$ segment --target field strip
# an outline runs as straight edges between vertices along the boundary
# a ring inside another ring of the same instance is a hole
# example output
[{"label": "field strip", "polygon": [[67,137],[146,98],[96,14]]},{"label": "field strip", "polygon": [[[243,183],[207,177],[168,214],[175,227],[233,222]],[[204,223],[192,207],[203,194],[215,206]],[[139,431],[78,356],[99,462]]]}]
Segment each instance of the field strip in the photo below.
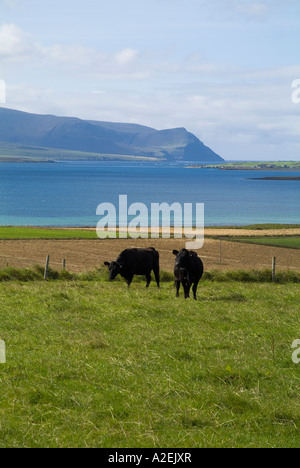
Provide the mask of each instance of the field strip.
[{"label": "field strip", "polygon": [[[50,267],[61,270],[62,266],[62,260],[66,259],[66,269],[75,273],[90,271],[103,266],[104,261],[114,261],[122,251],[128,248],[155,247],[160,253],[160,264],[162,270],[173,272],[174,268],[174,256],[171,252],[175,249],[179,250],[185,247],[186,242],[182,239],[114,239],[101,240],[75,239],[71,240],[41,239],[30,239],[26,240],[0,240],[0,269],[7,266],[25,268],[45,264],[46,256],[50,254]],[[300,250],[238,242],[233,242],[223,239],[221,244],[219,240],[210,238],[205,241],[204,247],[198,252],[204,262],[205,270],[240,270],[263,269],[272,267],[272,258],[276,256],[276,264],[278,269],[300,271]]]},{"label": "field strip", "polygon": [[[15,240],[26,239],[91,239],[98,240],[95,227],[86,227],[80,228],[72,227],[27,227],[8,227],[0,226],[0,238],[5,239],[17,239]],[[213,228],[205,227],[204,234],[206,239],[210,238],[223,239],[234,237],[240,238],[245,237],[253,238],[260,237],[295,237],[300,236],[300,228],[296,224],[295,227],[265,228],[261,227],[246,228],[223,227]],[[170,233],[171,237],[178,235],[183,238],[183,233],[187,235],[196,235],[195,229],[189,228],[185,229],[179,228],[163,229],[165,228],[153,228],[153,230],[146,228],[142,228],[137,232],[140,234],[146,234],[147,238],[151,238],[151,233],[162,236],[163,233]],[[124,241],[131,234],[137,231],[125,228],[116,228],[117,233],[125,235]],[[201,230],[198,229],[197,233],[200,234]]]}]

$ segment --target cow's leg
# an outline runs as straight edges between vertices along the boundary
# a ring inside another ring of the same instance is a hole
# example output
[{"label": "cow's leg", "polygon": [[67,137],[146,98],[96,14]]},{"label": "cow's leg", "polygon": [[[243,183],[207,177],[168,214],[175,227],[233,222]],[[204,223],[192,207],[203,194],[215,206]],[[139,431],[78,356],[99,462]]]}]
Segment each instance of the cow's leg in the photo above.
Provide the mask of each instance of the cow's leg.
[{"label": "cow's leg", "polygon": [[191,284],[185,284],[184,287],[185,299],[191,298],[190,297],[190,292]]},{"label": "cow's leg", "polygon": [[151,281],[151,273],[147,273],[146,276],[146,278],[147,282],[146,287],[149,288]]},{"label": "cow's leg", "polygon": [[180,280],[175,279],[177,280],[175,280],[176,294],[177,299],[179,296],[180,287],[181,283]]},{"label": "cow's leg", "polygon": [[197,300],[197,289],[199,282],[195,282],[193,286],[193,290],[194,300]]},{"label": "cow's leg", "polygon": [[159,268],[160,267],[156,268],[153,269],[156,281],[158,288],[160,287],[160,279]]},{"label": "cow's leg", "polygon": [[128,287],[129,289],[133,280],[133,276],[135,275],[131,275],[127,277],[126,280]]}]

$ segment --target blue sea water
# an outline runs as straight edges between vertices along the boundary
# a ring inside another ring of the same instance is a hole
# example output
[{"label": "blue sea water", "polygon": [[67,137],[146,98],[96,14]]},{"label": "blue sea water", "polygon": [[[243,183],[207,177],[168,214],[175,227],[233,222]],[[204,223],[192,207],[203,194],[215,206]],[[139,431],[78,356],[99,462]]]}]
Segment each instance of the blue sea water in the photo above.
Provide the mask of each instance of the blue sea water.
[{"label": "blue sea water", "polygon": [[[274,176],[286,176],[287,172],[253,171],[224,171],[216,169],[188,169],[180,165],[159,165],[87,162],[62,162],[57,164],[49,163],[0,163],[0,225],[45,226],[95,226],[99,220],[96,211],[98,204],[106,202],[111,203],[118,207],[119,195],[128,195],[128,204],[139,202],[146,204],[150,209],[151,203],[205,203],[205,225],[240,225],[260,223],[300,223],[300,183],[296,181],[249,180],[252,178]],[[292,172],[290,176],[300,176],[300,172]]]}]

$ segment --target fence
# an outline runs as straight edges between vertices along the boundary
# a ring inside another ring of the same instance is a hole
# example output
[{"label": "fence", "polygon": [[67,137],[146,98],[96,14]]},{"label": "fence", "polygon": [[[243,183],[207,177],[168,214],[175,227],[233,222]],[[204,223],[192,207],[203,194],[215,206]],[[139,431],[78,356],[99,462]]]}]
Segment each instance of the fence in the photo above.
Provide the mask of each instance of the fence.
[{"label": "fence", "polygon": [[[40,265],[44,266],[46,257],[50,256],[48,266],[56,270],[67,269],[73,273],[88,271],[100,266],[105,261],[115,260],[122,250],[132,247],[156,247],[160,254],[161,269],[172,272],[174,267],[174,258],[172,254],[172,249],[179,249],[185,246],[185,240],[167,239],[153,240],[149,239],[127,240],[114,240],[95,240],[43,241],[39,240],[23,241],[0,241],[0,270],[8,266],[25,268]],[[227,270],[272,269],[274,276],[278,270],[285,270],[300,271],[300,250],[296,250],[251,244],[233,242],[223,239],[206,239],[204,247],[198,252],[203,261],[206,270]]]}]

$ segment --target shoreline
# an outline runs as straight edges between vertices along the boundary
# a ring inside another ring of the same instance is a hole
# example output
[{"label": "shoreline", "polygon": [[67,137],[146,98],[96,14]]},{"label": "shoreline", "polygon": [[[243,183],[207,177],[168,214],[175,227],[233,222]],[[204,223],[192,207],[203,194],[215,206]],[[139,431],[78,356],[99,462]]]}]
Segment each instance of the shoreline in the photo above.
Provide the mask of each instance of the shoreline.
[{"label": "shoreline", "polygon": [[247,180],[260,180],[283,181],[300,181],[300,177],[293,177],[284,176],[280,177],[272,177],[254,178],[250,178]]}]

